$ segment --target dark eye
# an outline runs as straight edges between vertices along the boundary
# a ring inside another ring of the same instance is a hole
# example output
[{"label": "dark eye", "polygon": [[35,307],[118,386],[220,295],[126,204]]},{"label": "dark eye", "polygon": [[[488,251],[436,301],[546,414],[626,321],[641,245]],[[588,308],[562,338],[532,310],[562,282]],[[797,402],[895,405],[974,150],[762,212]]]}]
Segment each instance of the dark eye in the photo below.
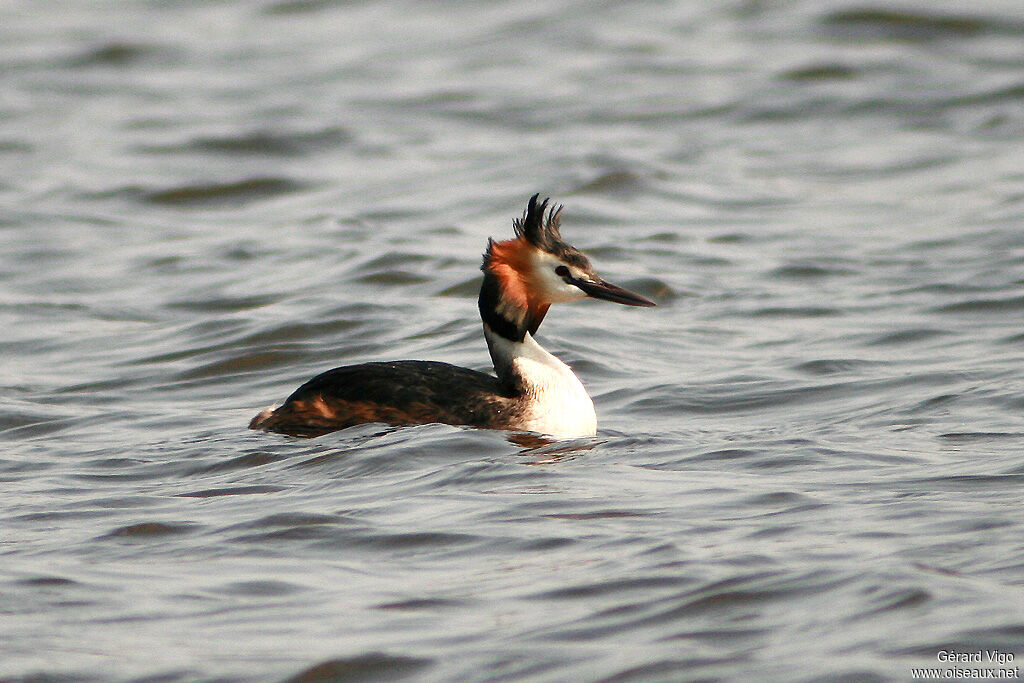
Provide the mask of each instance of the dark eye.
[{"label": "dark eye", "polygon": [[560,265],[554,269],[555,274],[563,278],[569,277],[570,273],[569,269],[565,265]]}]

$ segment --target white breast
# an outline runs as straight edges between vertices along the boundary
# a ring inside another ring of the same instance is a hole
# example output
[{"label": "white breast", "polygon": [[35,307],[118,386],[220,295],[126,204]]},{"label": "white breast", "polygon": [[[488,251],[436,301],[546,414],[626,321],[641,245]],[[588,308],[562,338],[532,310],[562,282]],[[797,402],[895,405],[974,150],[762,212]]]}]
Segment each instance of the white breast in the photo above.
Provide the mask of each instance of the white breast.
[{"label": "white breast", "polygon": [[585,388],[570,367],[545,350],[527,333],[522,343],[511,343],[511,364],[513,371],[518,377],[525,391],[523,399],[524,417],[522,429],[559,437],[587,436],[596,434],[596,416],[593,403]]}]

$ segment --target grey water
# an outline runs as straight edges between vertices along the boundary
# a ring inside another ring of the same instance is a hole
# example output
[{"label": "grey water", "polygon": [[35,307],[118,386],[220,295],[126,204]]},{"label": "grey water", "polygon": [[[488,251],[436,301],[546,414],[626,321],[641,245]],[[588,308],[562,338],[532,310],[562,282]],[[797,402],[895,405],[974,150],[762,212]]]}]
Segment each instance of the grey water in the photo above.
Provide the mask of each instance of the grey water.
[{"label": "grey water", "polygon": [[[1024,23],[1019,3],[897,0],[474,3],[269,0],[197,2],[11,0],[0,5],[0,486],[0,679],[14,681],[460,681],[911,680],[913,668],[989,667],[1008,677],[1024,657]],[[247,431],[247,420],[316,373],[344,363],[418,357],[489,369],[475,301],[485,240],[511,236],[511,222],[535,191],[565,205],[562,235],[589,254],[602,276],[658,301],[657,309],[633,309],[589,301],[552,308],[538,338],[587,384],[600,416],[597,437],[527,446],[501,433],[434,425],[395,429],[370,424],[311,440]],[[948,653],[999,652],[999,663],[949,663]]]}]

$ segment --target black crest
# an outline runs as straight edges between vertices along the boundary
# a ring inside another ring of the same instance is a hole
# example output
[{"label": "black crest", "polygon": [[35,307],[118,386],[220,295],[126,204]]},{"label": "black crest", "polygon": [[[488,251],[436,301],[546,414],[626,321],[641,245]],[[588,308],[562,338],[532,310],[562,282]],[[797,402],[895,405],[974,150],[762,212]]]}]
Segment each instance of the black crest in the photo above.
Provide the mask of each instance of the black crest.
[{"label": "black crest", "polygon": [[522,237],[535,246],[546,251],[555,252],[564,245],[560,235],[560,217],[563,206],[548,208],[549,198],[544,200],[538,204],[539,194],[535,194],[529,201],[528,207],[521,219],[513,219],[513,226],[516,236]]}]

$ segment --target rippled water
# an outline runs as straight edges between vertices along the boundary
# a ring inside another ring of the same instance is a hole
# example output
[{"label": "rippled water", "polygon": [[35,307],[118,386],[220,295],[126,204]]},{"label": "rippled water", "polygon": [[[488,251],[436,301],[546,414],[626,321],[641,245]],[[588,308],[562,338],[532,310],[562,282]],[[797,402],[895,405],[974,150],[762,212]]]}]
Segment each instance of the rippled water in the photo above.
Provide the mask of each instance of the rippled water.
[{"label": "rippled water", "polygon": [[[912,666],[942,666],[938,652],[992,650],[1024,658],[1024,426],[1024,230],[1024,21],[1015,2],[464,3],[252,2],[7,2],[0,11],[4,93],[0,101],[0,306],[3,406],[0,678],[7,680],[909,680]],[[499,434],[433,425],[385,431],[368,425],[310,441],[247,431],[247,419],[317,372],[349,362],[421,357],[488,368],[475,307],[479,259],[488,236],[502,237],[534,191],[566,204],[562,234],[590,255],[604,277],[658,300],[655,310],[582,303],[551,310],[539,339],[578,371],[596,400],[599,436],[527,449]]]}]

